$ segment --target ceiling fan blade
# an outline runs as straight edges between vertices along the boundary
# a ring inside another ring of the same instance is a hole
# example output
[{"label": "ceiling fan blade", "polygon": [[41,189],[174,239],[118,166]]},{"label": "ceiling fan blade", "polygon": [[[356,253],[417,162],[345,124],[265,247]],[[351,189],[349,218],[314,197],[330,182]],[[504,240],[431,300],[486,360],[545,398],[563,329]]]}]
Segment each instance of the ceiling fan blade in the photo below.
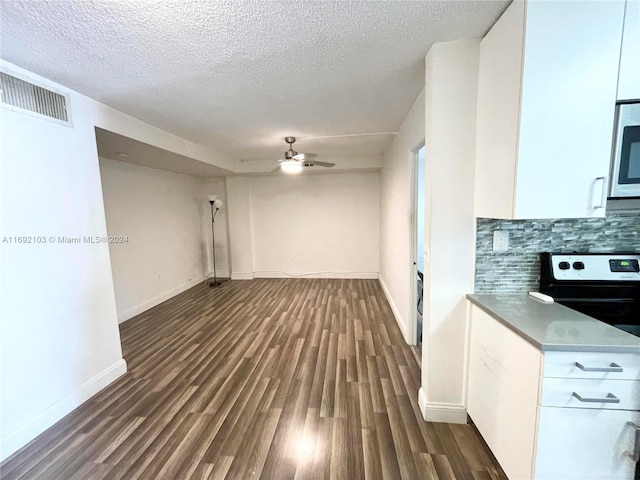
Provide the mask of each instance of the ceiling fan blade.
[{"label": "ceiling fan blade", "polygon": [[319,161],[315,160],[307,160],[309,161],[305,161],[305,164],[316,166],[329,167],[329,168],[335,166],[335,163]]},{"label": "ceiling fan blade", "polygon": [[277,160],[278,164],[278,166],[274,169],[269,172],[272,173],[276,172],[281,171],[281,166],[282,162],[286,161],[286,160],[281,158]]},{"label": "ceiling fan blade", "polygon": [[296,155],[293,158],[297,160],[304,161],[308,159],[316,156],[316,154],[310,153],[300,153]]}]

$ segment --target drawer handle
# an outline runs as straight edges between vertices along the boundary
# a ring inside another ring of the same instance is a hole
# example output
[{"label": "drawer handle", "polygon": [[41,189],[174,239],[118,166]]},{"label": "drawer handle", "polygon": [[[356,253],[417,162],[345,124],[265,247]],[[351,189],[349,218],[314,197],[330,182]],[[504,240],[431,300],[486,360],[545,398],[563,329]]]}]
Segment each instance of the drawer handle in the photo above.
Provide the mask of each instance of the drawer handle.
[{"label": "drawer handle", "polygon": [[580,402],[591,403],[607,403],[616,404],[620,403],[620,399],[611,393],[609,392],[605,398],[595,398],[583,397],[579,394],[577,392],[573,392],[573,397],[577,398]]},{"label": "drawer handle", "polygon": [[609,367],[586,367],[579,362],[575,362],[575,366],[584,371],[589,372],[614,372],[619,373],[623,372],[623,367],[615,363],[611,363]]},{"label": "drawer handle", "polygon": [[635,429],[635,435],[634,448],[633,452],[625,452],[625,455],[632,457],[635,462],[640,462],[640,426],[639,426],[633,422],[629,421],[627,425]]}]

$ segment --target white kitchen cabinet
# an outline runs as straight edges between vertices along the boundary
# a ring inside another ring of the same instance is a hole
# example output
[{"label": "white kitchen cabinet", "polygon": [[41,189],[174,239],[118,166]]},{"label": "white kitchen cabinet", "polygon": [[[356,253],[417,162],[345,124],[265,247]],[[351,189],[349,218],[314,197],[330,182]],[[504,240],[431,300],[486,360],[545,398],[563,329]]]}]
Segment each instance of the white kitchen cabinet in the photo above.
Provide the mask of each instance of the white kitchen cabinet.
[{"label": "white kitchen cabinet", "polygon": [[634,478],[635,462],[632,457],[636,442],[635,425],[640,425],[640,354],[627,352],[541,351],[502,322],[473,304],[470,309],[470,324],[467,379],[467,412],[508,477],[512,479],[558,480],[611,479],[630,480]]},{"label": "white kitchen cabinet", "polygon": [[640,414],[636,411],[597,409],[540,407],[535,470],[535,478],[548,480],[567,479],[597,480],[612,479],[634,479],[635,463],[630,455],[635,445],[635,430],[627,421],[640,425]]},{"label": "white kitchen cabinet", "polygon": [[509,478],[514,479],[530,478],[534,458],[538,386],[541,364],[541,353],[529,343],[477,307],[473,307],[469,351],[467,411]]},{"label": "white kitchen cabinet", "polygon": [[627,0],[625,14],[623,35],[619,74],[617,99],[621,101],[626,100],[640,100],[640,0]]},{"label": "white kitchen cabinet", "polygon": [[569,218],[603,216],[609,171],[625,0],[560,2],[530,0],[526,2],[515,0],[482,41],[480,53],[476,141],[476,216],[495,218]]}]

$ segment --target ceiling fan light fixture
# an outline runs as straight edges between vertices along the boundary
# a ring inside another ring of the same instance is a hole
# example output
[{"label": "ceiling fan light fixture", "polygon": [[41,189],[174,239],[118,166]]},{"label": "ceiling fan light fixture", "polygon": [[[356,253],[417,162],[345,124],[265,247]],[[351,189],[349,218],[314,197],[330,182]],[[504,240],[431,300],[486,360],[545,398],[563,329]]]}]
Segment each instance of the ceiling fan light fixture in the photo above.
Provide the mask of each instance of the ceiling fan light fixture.
[{"label": "ceiling fan light fixture", "polygon": [[298,161],[294,160],[283,160],[280,165],[281,170],[289,174],[296,174],[301,172],[303,167],[302,163]]}]

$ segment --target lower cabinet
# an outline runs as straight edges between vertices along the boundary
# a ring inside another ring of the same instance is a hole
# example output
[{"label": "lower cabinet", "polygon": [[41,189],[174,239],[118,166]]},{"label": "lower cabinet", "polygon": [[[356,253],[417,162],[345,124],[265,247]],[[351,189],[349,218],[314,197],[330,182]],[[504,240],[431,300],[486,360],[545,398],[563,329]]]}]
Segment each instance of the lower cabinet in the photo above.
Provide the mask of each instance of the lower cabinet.
[{"label": "lower cabinet", "polygon": [[618,410],[573,408],[541,407],[539,411],[537,445],[534,473],[536,479],[634,479],[635,463],[632,457],[635,444],[635,429],[629,422],[640,426],[640,413],[632,411]]},{"label": "lower cabinet", "polygon": [[537,416],[538,385],[541,366],[541,352],[508,328],[481,310],[474,306],[472,312],[472,321],[469,354],[468,392],[467,409],[468,413],[507,475],[511,479],[530,478],[535,450],[535,439]]},{"label": "lower cabinet", "polygon": [[[513,480],[528,479],[562,480],[579,479],[605,480],[610,479],[633,480],[636,467],[633,450],[640,447],[640,433],[636,434],[636,426],[640,427],[640,385],[637,372],[640,365],[640,354],[613,354],[597,352],[549,352],[545,354],[502,323],[472,304],[469,344],[467,392],[467,411],[508,477]],[[621,365],[620,371],[608,372],[610,364]]]}]

